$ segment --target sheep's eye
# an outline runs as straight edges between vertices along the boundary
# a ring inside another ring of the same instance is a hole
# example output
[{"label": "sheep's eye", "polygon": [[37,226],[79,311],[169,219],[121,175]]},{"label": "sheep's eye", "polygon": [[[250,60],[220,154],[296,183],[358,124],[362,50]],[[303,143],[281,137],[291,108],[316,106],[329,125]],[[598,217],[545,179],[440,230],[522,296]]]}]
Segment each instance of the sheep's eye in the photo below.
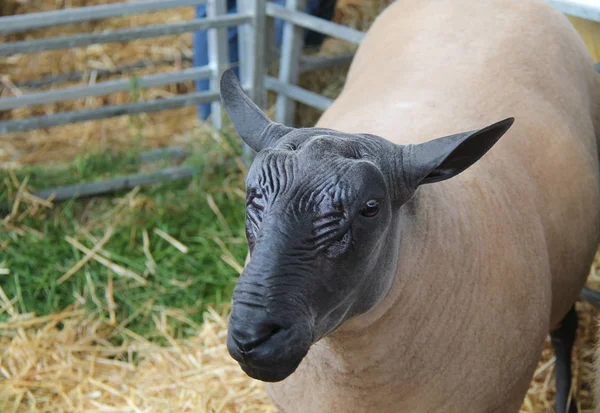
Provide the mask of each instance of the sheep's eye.
[{"label": "sheep's eye", "polygon": [[379,211],[379,203],[375,200],[369,200],[361,211],[361,215],[365,216],[366,217],[373,217],[377,215]]}]

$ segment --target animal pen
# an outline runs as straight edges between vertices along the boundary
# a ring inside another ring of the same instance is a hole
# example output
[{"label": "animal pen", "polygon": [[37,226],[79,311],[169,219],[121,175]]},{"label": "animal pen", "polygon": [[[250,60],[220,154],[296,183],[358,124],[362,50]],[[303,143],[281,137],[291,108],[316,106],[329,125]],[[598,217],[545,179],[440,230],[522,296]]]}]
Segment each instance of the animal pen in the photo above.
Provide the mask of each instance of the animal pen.
[{"label": "animal pen", "polygon": [[[6,36],[31,30],[147,12],[206,4],[207,18],[109,31],[0,43],[0,57],[90,46],[208,30],[209,65],[167,73],[153,74],[0,98],[0,111],[121,92],[201,79],[210,79],[210,90],[191,92],[170,97],[0,121],[0,134],[23,132],[120,116],[155,112],[210,103],[212,128],[222,130],[224,117],[219,100],[219,76],[229,67],[227,28],[239,27],[240,78],[244,89],[259,106],[265,107],[267,90],[276,93],[274,121],[293,126],[297,101],[323,112],[333,102],[330,98],[298,86],[300,73],[348,63],[352,56],[312,57],[303,54],[302,29],[308,29],[358,46],[365,32],[305,14],[305,0],[287,0],[285,7],[265,0],[237,0],[237,13],[227,13],[225,0],[139,0],[126,2],[0,17],[0,35]],[[239,411],[243,405],[249,411],[273,411],[258,384],[243,376],[224,352],[224,315],[211,310],[200,333],[201,338],[188,344],[174,344],[171,349],[153,345],[140,338],[134,338],[135,347],[146,356],[141,363],[148,367],[145,371],[132,369],[126,362],[94,364],[98,377],[88,379],[90,388],[102,392],[107,398],[95,401],[98,411],[109,411],[109,398],[123,408],[112,411],[166,411],[172,401],[182,412],[200,406],[201,411],[217,411],[227,405]],[[32,194],[38,198],[59,202],[78,197],[92,196],[162,182],[188,179],[197,172],[192,166],[175,166],[148,173],[138,173],[105,180],[60,187],[44,188]],[[73,310],[39,322],[27,321],[16,326],[26,332],[17,343],[26,348],[41,348],[40,336],[32,337],[28,330],[31,326],[62,323],[62,332],[50,340],[44,350],[47,354],[81,326],[72,320],[78,312]],[[581,0],[547,0],[562,13],[600,23],[600,3]],[[272,59],[274,19],[284,20],[283,38],[278,60],[278,76],[265,75]],[[136,381],[161,390],[143,390],[144,397],[117,388],[111,374],[123,380]],[[77,358],[82,362],[69,373],[83,378],[89,362],[74,346],[55,357],[66,359]],[[552,360],[549,348],[537,373],[537,391],[548,388]],[[142,159],[187,156],[178,147],[169,147],[140,154]],[[83,327],[94,331],[95,337],[101,343],[108,335],[89,319]],[[593,289],[582,290],[582,298],[596,305],[600,304],[600,294]],[[181,379],[167,384],[156,382],[155,376],[167,371]],[[15,411],[20,411],[21,401],[33,396],[24,391],[19,400],[13,400]],[[216,406],[206,401],[215,392],[220,392]],[[148,400],[144,408],[139,407],[136,397]],[[46,364],[51,356],[41,355],[37,360]],[[104,349],[106,357],[122,353]],[[244,397],[256,404],[245,406]],[[526,411],[537,411],[525,402]],[[208,380],[206,370],[216,371]],[[251,158],[250,149],[245,149],[246,158]],[[163,410],[151,410],[153,406],[162,406]],[[59,394],[64,400],[71,396]],[[189,390],[190,386],[196,387],[196,392]]]}]

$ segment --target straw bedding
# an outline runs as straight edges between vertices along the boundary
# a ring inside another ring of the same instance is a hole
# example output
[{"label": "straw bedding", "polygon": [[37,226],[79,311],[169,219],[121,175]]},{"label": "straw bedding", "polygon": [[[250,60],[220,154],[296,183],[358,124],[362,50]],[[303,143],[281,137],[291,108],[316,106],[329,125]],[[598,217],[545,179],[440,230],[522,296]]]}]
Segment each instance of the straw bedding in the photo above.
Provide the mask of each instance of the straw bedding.
[{"label": "straw bedding", "polygon": [[[163,347],[151,343],[122,327],[112,327],[78,310],[68,309],[61,313],[42,318],[20,317],[2,327],[0,373],[4,380],[0,393],[0,411],[5,412],[206,412],[274,412],[260,384],[244,377],[233,360],[228,357],[223,343],[226,332],[224,316],[214,311],[206,313],[206,321],[195,339]],[[123,345],[112,346],[108,341],[114,333],[123,337]]]}]

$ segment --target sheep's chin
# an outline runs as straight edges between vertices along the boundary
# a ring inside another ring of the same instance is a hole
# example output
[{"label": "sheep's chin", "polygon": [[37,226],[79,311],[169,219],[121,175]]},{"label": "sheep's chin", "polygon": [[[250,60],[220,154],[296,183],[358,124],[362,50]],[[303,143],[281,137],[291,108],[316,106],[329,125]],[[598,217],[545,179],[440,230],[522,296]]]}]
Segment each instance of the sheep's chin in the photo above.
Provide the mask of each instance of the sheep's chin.
[{"label": "sheep's chin", "polygon": [[277,368],[260,368],[252,367],[244,363],[239,363],[240,366],[245,373],[250,377],[256,380],[273,383],[283,381],[295,372],[300,363],[299,362],[289,366],[277,366]]}]

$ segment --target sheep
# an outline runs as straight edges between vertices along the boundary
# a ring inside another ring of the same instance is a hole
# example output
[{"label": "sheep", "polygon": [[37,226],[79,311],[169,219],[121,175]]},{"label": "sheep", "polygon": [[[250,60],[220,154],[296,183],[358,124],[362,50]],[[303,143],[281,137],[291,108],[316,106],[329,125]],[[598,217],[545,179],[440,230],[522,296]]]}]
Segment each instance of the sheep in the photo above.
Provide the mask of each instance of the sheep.
[{"label": "sheep", "polygon": [[541,0],[420,0],[394,2],[380,14],[359,46],[340,94],[313,127],[295,128],[272,122],[244,92],[235,74],[226,70],[221,79],[221,101],[240,138],[257,153],[246,175],[246,231],[249,257],[234,290],[227,339],[228,351],[248,376],[264,382],[269,396],[282,413],[518,412],[549,332],[557,354],[557,412],[574,411],[574,401],[567,407],[571,378],[570,355],[577,326],[574,304],[587,277],[600,235],[600,181],[597,138],[598,90],[592,61],[582,40],[564,16]]}]

